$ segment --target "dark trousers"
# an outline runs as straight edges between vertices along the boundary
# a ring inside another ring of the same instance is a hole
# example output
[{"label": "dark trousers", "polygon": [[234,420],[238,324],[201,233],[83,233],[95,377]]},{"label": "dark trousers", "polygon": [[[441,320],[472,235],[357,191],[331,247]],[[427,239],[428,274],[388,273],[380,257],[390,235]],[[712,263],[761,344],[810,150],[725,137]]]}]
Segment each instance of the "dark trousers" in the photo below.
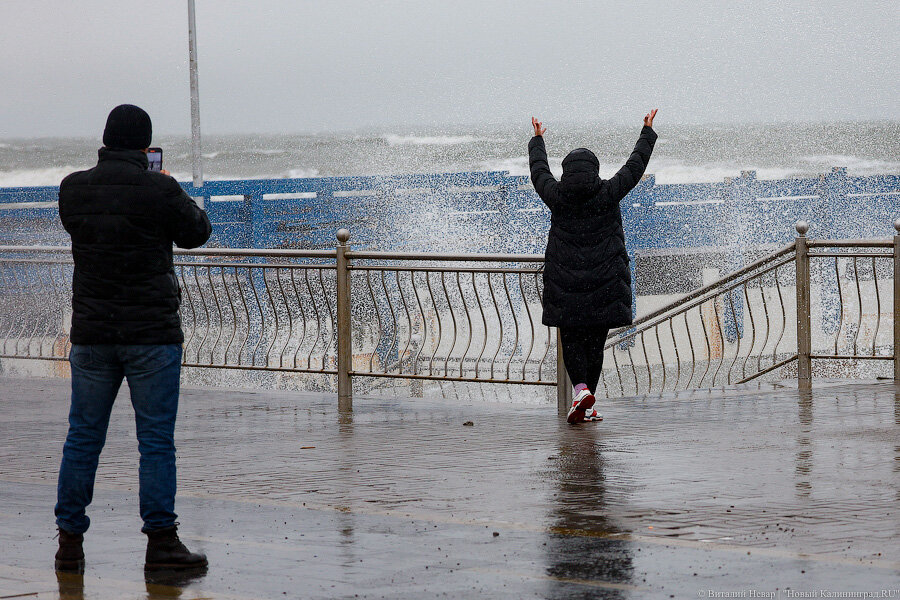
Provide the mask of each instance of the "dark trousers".
[{"label": "dark trousers", "polygon": [[84,533],[91,523],[84,509],[92,502],[95,475],[100,454],[105,442],[112,407],[123,378],[127,378],[135,414],[138,448],[140,453],[139,482],[140,513],[144,523],[143,532],[171,527],[175,522],[174,502],[176,491],[176,478],[174,430],[178,404],[182,348],[180,344],[165,345],[73,345],[70,354],[72,389],[68,436],[64,445],[58,484],[58,499],[55,511],[58,526],[71,533]]},{"label": "dark trousers", "polygon": [[602,371],[604,346],[609,332],[608,328],[589,327],[559,328],[564,363],[570,379],[574,385],[583,383],[587,385],[592,394],[596,392],[596,388]]}]

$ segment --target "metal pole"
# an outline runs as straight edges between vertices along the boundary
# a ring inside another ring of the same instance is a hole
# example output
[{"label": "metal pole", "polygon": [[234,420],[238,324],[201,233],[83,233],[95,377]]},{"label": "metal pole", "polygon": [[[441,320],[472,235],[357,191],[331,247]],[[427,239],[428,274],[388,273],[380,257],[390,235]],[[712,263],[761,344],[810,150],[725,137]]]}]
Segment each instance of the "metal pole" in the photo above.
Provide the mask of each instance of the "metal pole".
[{"label": "metal pole", "polygon": [[572,402],[572,385],[566,370],[563,358],[563,352],[559,330],[556,330],[557,346],[557,393],[558,413],[562,416],[568,415],[567,414]]},{"label": "metal pole", "polygon": [[806,235],[809,228],[808,222],[798,221],[795,226],[797,232],[796,245],[796,292],[797,316],[798,383],[800,387],[810,387],[812,379],[811,358],[811,326],[810,309],[811,303],[809,251]]},{"label": "metal pole", "polygon": [[348,249],[347,243],[350,237],[350,232],[346,229],[341,229],[336,233],[339,244],[336,249],[337,305],[337,347],[338,393],[338,407],[340,412],[352,410],[352,382],[350,374],[352,367],[352,360],[350,294],[350,277],[346,253]]},{"label": "metal pole", "polygon": [[203,180],[201,160],[201,144],[199,102],[197,57],[195,6],[194,0],[188,0],[189,42],[190,99],[191,103],[192,156],[193,184],[195,188],[203,187]]},{"label": "metal pole", "polygon": [[895,230],[893,254],[894,260],[893,278],[894,284],[893,309],[893,317],[894,325],[893,334],[894,378],[895,382],[900,380],[900,218],[896,218],[893,223]]}]

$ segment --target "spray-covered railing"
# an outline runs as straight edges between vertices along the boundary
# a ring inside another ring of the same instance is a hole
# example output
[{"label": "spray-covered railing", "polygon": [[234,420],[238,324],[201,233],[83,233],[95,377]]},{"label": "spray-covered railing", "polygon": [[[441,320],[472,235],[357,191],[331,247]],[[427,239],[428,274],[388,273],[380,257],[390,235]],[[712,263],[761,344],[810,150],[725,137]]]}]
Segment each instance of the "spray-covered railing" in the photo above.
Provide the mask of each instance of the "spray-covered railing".
[{"label": "spray-covered railing", "polygon": [[796,359],[794,320],[794,275],[795,249],[793,244],[782,249],[635,321],[633,326],[612,332],[605,348],[605,368],[601,383],[608,395],[634,395],[714,387],[745,382],[769,373]]},{"label": "spray-covered railing", "polygon": [[60,360],[67,358],[70,347],[68,333],[71,316],[72,259],[70,248],[42,247],[1,247],[0,252],[0,359],[25,358]]},{"label": "spray-covered railing", "polygon": [[[334,231],[343,226],[353,230],[355,250],[426,252],[434,250],[434,240],[441,240],[441,252],[538,254],[544,250],[551,217],[526,177],[495,171],[453,173],[206,181],[200,188],[183,181],[185,192],[203,202],[214,229],[207,248],[332,249]],[[697,256],[703,255],[703,264],[724,274],[742,267],[760,255],[792,241],[788,227],[772,227],[772,222],[811,221],[818,235],[826,239],[876,237],[883,234],[884,223],[893,219],[900,190],[900,175],[851,176],[841,167],[815,177],[762,180],[752,171],[711,183],[658,184],[652,175],[645,176],[620,205],[629,256],[635,308],[641,296],[687,293],[701,284]],[[57,214],[58,187],[0,188],[0,245],[65,245],[70,242]],[[681,269],[679,276],[666,278],[656,276],[661,265]]]},{"label": "spray-covered railing", "polygon": [[[181,292],[181,322],[185,334],[183,366],[197,368],[330,375],[348,383],[352,376],[421,380],[557,386],[556,332],[540,324],[542,287],[540,255],[391,253],[351,252],[346,244],[348,233],[339,233],[342,243],[333,250],[243,250],[221,249],[175,250],[175,269]],[[70,347],[72,261],[69,248],[0,246],[0,359],[31,359],[66,360]],[[349,390],[339,383],[342,398],[349,402]]]},{"label": "spray-covered railing", "polygon": [[[185,334],[183,362],[184,366],[252,370],[335,374],[336,323],[335,306],[335,251],[321,250],[243,250],[205,249],[201,250],[176,250],[175,270],[181,293],[181,322]],[[7,247],[0,248],[0,358],[30,358],[62,360],[68,357],[73,264],[69,247]]]},{"label": "spray-covered railing", "polygon": [[796,242],[638,319],[631,326],[611,332],[606,348],[601,388],[610,396],[653,394],[750,382],[774,372],[795,374],[801,382],[810,382],[814,372],[818,376],[855,377],[878,374],[876,369],[863,367],[860,363],[893,361],[894,378],[900,375],[900,361],[895,350],[900,337],[900,250],[900,218],[893,223],[897,233],[893,240],[807,240],[808,223],[798,221]]},{"label": "spray-covered railing", "polygon": [[[854,361],[880,361],[892,359],[900,325],[900,283],[897,276],[900,266],[896,237],[894,242],[887,240],[808,241],[807,246],[809,261],[808,283],[809,299],[820,298],[818,311],[814,305],[807,318],[811,320],[810,355],[811,359],[824,361],[850,359]],[[900,233],[900,219],[894,223]]]},{"label": "spray-covered railing", "polygon": [[[556,331],[542,325],[542,255],[375,252],[350,249],[347,230],[341,230],[334,250],[243,250],[205,249],[176,252],[176,271],[182,292],[181,318],[185,332],[184,366],[336,376],[340,406],[351,404],[353,380],[392,379],[556,386],[561,409],[569,402],[571,387],[561,368]],[[795,242],[638,319],[630,326],[610,333],[599,392],[610,397],[655,394],[744,383],[766,377],[795,376],[804,384],[816,376],[863,376],[872,372],[861,365],[892,362],[895,379],[900,373],[896,348],[900,336],[900,219],[893,240],[808,240],[806,223],[798,223]],[[72,263],[68,248],[0,246],[0,359],[66,359],[69,347]]]},{"label": "spray-covered railing", "polygon": [[356,375],[453,381],[555,385],[555,331],[541,324],[542,302],[542,255],[404,253],[347,251],[349,286],[353,303],[354,361],[351,374]]},{"label": "spray-covered railing", "polygon": [[208,249],[178,252],[175,266],[182,293],[181,317],[185,334],[183,362],[184,366],[265,371],[285,371],[304,373],[336,374],[335,252],[326,250],[288,251],[255,251]]}]

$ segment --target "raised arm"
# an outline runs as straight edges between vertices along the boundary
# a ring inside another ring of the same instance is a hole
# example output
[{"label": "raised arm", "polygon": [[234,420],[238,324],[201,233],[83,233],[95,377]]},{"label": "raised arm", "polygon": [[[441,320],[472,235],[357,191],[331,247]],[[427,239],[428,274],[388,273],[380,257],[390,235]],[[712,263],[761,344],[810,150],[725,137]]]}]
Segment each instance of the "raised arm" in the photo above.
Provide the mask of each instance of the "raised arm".
[{"label": "raised arm", "polygon": [[543,135],[546,131],[541,122],[532,117],[535,135],[530,141],[528,147],[531,178],[535,190],[544,203],[552,210],[558,194],[557,187],[558,183],[550,171]]},{"label": "raised arm", "polygon": [[652,127],[653,122],[657,109],[645,116],[642,131],[634,149],[625,164],[608,182],[610,197],[616,202],[620,201],[637,185],[645,171],[658,136]]}]

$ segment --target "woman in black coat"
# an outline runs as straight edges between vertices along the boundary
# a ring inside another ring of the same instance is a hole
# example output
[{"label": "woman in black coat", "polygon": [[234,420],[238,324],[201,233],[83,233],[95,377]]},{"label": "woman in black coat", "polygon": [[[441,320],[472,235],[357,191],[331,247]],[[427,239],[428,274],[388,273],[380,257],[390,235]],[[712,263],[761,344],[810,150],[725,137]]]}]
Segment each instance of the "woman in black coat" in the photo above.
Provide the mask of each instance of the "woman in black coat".
[{"label": "woman in black coat", "polygon": [[543,136],[546,131],[541,122],[533,118],[534,135],[529,144],[531,178],[537,193],[551,211],[551,224],[545,257],[542,323],[559,328],[564,362],[571,381],[575,384],[575,397],[567,418],[569,423],[603,419],[592,406],[602,367],[604,345],[610,329],[630,325],[632,321],[630,272],[619,203],[639,182],[646,168],[657,137],[652,126],[657,109],[644,116],[644,126],[633,152],[622,168],[609,181],[599,178],[599,161],[592,151],[584,148],[572,150],[562,162],[563,174],[558,182],[550,172]]}]

